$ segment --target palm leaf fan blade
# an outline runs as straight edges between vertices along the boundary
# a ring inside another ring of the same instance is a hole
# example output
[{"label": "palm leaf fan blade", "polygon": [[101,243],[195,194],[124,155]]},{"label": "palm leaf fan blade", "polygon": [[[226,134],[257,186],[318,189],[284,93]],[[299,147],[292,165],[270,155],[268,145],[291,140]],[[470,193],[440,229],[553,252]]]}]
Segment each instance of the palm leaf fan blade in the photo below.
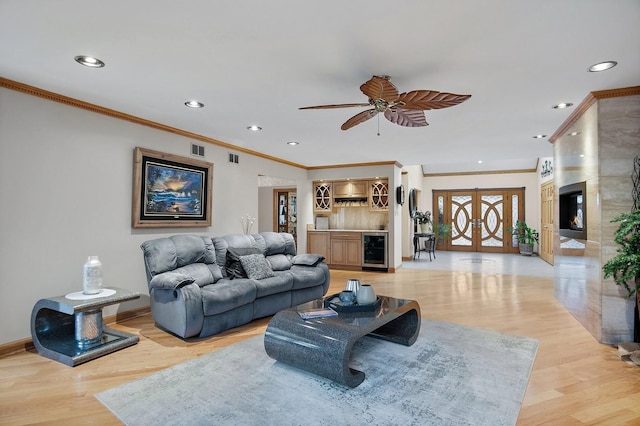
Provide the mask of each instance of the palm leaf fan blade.
[{"label": "palm leaf fan blade", "polygon": [[391,122],[398,125],[406,127],[422,127],[428,125],[424,112],[421,110],[409,110],[397,108],[396,109],[390,110],[385,111],[384,116]]},{"label": "palm leaf fan blade", "polygon": [[370,80],[360,86],[360,91],[371,99],[377,100],[378,99],[382,99],[388,102],[395,101],[398,97],[398,88],[390,82],[388,78],[376,76],[373,76]]},{"label": "palm leaf fan blade", "polygon": [[427,90],[417,90],[408,92],[399,95],[396,103],[403,103],[402,108],[414,110],[425,110],[438,109],[450,107],[457,105],[465,101],[471,97],[471,95],[463,95]]},{"label": "palm leaf fan blade", "polygon": [[299,110],[312,109],[328,109],[337,108],[358,107],[366,107],[370,105],[369,103],[351,103],[349,104],[340,104],[320,105],[316,106],[300,107]]},{"label": "palm leaf fan blade", "polygon": [[371,109],[359,113],[355,115],[345,122],[341,127],[342,130],[347,130],[357,125],[370,119],[379,113],[375,109]]}]

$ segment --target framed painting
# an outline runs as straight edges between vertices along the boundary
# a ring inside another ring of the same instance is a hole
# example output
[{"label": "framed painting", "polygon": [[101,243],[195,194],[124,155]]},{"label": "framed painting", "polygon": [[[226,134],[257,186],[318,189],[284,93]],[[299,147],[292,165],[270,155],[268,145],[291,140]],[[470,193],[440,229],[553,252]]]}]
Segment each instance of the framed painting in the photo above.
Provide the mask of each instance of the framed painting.
[{"label": "framed painting", "polygon": [[211,226],[212,187],[213,179],[213,164],[203,161],[136,147],[134,151],[134,168],[133,191],[132,228],[171,227],[204,227]]}]

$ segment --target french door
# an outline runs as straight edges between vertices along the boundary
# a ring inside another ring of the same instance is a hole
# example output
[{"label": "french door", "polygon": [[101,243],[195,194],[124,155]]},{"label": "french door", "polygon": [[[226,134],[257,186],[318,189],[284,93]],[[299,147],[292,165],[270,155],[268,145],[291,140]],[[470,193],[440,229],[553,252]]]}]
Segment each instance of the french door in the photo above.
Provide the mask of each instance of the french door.
[{"label": "french door", "polygon": [[492,252],[505,253],[518,253],[518,244],[506,230],[519,219],[524,219],[524,188],[512,188],[510,189],[480,189],[447,191],[439,190],[433,190],[433,206],[436,211],[435,218],[436,224],[443,223],[451,226],[451,231],[448,238],[439,237],[437,246],[439,250]]}]

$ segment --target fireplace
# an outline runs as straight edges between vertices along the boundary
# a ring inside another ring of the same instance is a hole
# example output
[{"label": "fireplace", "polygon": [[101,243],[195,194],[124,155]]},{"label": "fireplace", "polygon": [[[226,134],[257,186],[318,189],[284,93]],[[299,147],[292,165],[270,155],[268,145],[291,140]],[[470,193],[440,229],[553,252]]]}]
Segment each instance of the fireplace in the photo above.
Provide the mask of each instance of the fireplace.
[{"label": "fireplace", "polygon": [[587,239],[587,210],[586,206],[587,202],[586,182],[580,182],[559,188],[559,234],[566,237],[585,240]]}]

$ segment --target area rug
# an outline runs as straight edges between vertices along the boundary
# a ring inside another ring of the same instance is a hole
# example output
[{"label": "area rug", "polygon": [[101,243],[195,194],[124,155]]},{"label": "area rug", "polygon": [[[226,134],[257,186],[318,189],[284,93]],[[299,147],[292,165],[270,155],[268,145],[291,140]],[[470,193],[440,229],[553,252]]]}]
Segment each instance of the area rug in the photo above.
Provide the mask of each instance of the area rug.
[{"label": "area rug", "polygon": [[365,336],[357,342],[352,355],[350,366],[366,373],[365,382],[353,389],[273,360],[266,355],[263,345],[263,336],[258,336],[100,393],[95,396],[127,425],[428,425],[515,425],[539,343],[534,339],[436,321],[423,320],[418,340],[412,347],[408,347]]}]

